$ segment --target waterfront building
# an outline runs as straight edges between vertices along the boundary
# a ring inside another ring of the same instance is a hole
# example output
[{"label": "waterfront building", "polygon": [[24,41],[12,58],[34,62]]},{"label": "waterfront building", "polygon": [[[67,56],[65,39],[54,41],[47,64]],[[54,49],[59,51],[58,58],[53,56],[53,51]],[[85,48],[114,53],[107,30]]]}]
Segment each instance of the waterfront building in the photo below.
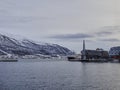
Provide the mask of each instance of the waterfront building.
[{"label": "waterfront building", "polygon": [[109,51],[109,54],[110,58],[116,59],[120,59],[120,46],[116,46],[118,47],[111,47]]},{"label": "waterfront building", "polygon": [[85,60],[86,59],[108,59],[109,58],[109,54],[108,51],[104,51],[103,49],[99,48],[98,48],[95,50],[89,50],[85,48],[85,41],[83,41],[83,50],[81,52],[81,59]]},{"label": "waterfront building", "polygon": [[109,57],[108,51],[100,50],[96,50],[98,49],[94,50],[87,50],[83,51],[82,49],[81,53],[83,58],[83,53],[85,53],[86,59],[108,59]]}]

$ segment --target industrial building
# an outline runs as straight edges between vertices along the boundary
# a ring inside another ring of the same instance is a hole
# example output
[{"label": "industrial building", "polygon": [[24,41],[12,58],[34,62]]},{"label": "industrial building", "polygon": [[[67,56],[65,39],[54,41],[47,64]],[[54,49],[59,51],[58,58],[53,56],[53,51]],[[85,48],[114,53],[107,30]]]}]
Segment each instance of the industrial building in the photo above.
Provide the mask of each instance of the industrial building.
[{"label": "industrial building", "polygon": [[96,60],[101,59],[108,59],[109,58],[109,54],[108,51],[105,51],[102,49],[97,48],[96,50],[89,50],[85,49],[85,41],[83,41],[83,50],[81,52],[81,59],[85,60],[86,59],[90,60],[94,59],[98,59]]},{"label": "industrial building", "polygon": [[[95,49],[97,50],[86,50],[84,51],[86,59],[108,59],[109,57],[108,51],[101,50]],[[82,55],[82,59],[84,59],[83,52],[83,50],[81,51]]]}]

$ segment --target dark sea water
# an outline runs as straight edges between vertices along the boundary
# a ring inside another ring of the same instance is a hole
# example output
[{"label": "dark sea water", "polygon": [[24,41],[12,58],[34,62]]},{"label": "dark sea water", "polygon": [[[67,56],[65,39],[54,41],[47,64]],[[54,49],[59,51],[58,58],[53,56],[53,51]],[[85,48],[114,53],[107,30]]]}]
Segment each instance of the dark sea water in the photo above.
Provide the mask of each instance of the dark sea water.
[{"label": "dark sea water", "polygon": [[120,63],[84,63],[78,62],[60,61],[42,61],[38,62],[0,62],[0,90],[120,90]]}]

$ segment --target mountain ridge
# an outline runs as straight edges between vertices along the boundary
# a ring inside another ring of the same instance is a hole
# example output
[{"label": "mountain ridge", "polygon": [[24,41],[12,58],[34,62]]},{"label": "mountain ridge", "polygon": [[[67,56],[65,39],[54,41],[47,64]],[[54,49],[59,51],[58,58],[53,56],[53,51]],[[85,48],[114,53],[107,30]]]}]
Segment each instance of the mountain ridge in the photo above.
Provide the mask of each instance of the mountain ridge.
[{"label": "mountain ridge", "polygon": [[[67,48],[56,44],[43,43],[39,43],[41,44],[35,42],[35,41],[27,39],[18,40],[12,37],[1,34],[0,35],[0,54],[5,54],[3,53],[5,52],[10,54],[21,55],[32,55],[36,54],[51,55],[69,55],[73,54],[73,52]],[[2,52],[3,50],[4,52]]]}]

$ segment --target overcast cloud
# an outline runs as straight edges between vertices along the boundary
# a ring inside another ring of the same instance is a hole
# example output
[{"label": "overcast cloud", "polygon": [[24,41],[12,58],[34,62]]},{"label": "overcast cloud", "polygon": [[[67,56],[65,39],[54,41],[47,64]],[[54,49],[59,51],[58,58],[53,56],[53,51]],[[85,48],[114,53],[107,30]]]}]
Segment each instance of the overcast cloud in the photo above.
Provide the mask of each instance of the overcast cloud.
[{"label": "overcast cloud", "polygon": [[[0,32],[6,32],[11,34],[20,35],[29,38],[33,40],[51,43],[56,43],[64,46],[76,51],[82,49],[82,40],[84,39],[88,41],[93,41],[91,42],[87,42],[87,48],[96,49],[94,48],[98,47],[105,49],[108,49],[113,46],[117,46],[120,45],[119,41],[120,31],[120,4],[119,6],[120,1],[118,0],[0,0]],[[105,42],[109,40],[109,43]],[[53,38],[48,38],[48,37],[52,37]],[[111,41],[115,41],[114,43]],[[72,39],[70,40],[67,39]]]},{"label": "overcast cloud", "polygon": [[67,39],[79,39],[92,38],[94,36],[87,34],[77,33],[79,34],[69,34],[57,35],[51,37],[49,38],[62,39],[64,40],[65,39],[69,40]]}]

